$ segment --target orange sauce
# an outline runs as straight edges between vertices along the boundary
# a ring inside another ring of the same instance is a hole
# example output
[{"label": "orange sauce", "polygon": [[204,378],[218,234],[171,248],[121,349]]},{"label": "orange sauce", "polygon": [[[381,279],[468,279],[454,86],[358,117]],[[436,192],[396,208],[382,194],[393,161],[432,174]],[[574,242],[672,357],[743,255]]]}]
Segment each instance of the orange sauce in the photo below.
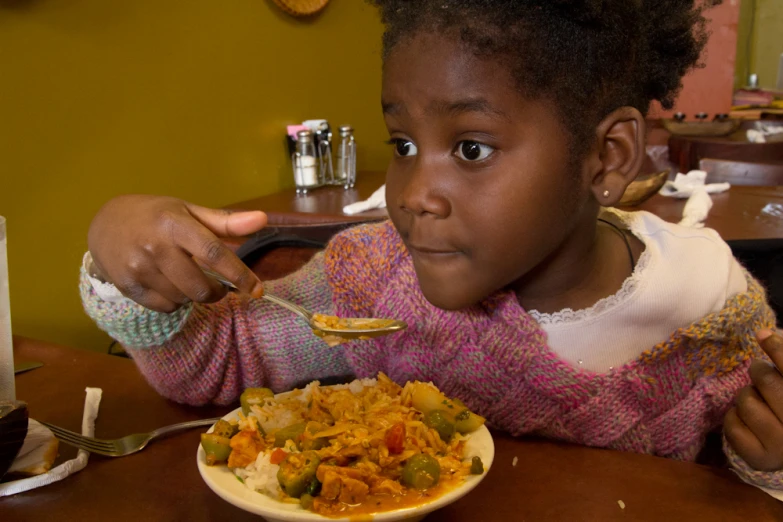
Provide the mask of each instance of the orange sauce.
[{"label": "orange sauce", "polygon": [[402,495],[368,495],[362,503],[353,505],[335,501],[334,502],[316,498],[312,511],[326,517],[335,518],[347,517],[353,522],[367,522],[373,520],[372,515],[377,513],[418,506],[432,501],[461,484],[465,478],[443,477],[437,486],[424,490],[406,489]]}]

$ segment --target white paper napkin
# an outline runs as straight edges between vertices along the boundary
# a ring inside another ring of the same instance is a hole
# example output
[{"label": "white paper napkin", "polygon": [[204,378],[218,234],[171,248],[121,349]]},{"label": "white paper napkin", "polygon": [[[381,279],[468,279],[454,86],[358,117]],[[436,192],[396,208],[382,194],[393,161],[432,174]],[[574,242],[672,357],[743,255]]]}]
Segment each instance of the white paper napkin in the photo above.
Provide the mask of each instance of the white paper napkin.
[{"label": "white paper napkin", "polygon": [[747,140],[753,143],[764,143],[767,141],[766,137],[783,133],[783,126],[763,126],[760,130],[754,129],[748,129],[746,132]]},{"label": "white paper napkin", "polygon": [[[0,497],[12,495],[31,490],[60,480],[83,469],[88,463],[89,453],[83,450],[79,450],[76,457],[59,465],[46,473],[39,475],[6,483],[0,485]],[[101,388],[86,388],[85,404],[82,423],[82,434],[86,436],[93,436],[95,420],[97,416],[102,393]]]},{"label": "white paper napkin", "polygon": [[663,196],[679,198],[689,198],[698,189],[703,188],[708,194],[724,192],[732,186],[728,183],[718,183],[706,184],[707,172],[699,170],[693,170],[685,174],[677,173],[674,180],[667,181],[659,192]]},{"label": "white paper napkin", "polygon": [[683,210],[682,218],[678,225],[694,228],[702,228],[711,208],[713,203],[707,191],[703,187],[695,190],[688,199]]},{"label": "white paper napkin", "polygon": [[378,189],[366,200],[350,204],[343,208],[343,212],[346,214],[355,214],[367,211],[368,210],[375,209],[386,208],[385,184]]},{"label": "white paper napkin", "polygon": [[706,184],[707,172],[699,170],[692,170],[686,174],[678,173],[673,180],[667,181],[658,193],[664,196],[678,198],[688,198],[684,208],[680,225],[695,228],[701,228],[713,204],[709,194],[724,192],[730,188],[730,183],[720,183]]}]

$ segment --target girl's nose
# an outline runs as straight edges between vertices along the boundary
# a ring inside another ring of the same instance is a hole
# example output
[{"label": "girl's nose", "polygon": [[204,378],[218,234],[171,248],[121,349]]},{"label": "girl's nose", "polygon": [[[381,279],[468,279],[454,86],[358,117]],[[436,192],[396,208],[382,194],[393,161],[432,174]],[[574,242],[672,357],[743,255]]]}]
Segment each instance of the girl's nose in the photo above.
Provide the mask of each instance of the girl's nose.
[{"label": "girl's nose", "polygon": [[437,218],[447,218],[451,211],[450,202],[443,192],[442,181],[439,183],[438,169],[417,164],[409,173],[402,191],[398,197],[397,205],[404,211],[417,216],[431,215]]}]

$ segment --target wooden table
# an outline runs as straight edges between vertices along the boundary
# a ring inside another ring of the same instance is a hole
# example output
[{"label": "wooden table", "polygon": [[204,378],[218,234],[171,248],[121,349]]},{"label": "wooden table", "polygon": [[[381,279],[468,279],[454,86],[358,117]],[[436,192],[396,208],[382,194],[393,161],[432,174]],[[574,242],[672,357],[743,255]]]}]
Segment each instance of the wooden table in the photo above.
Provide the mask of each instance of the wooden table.
[{"label": "wooden table", "polygon": [[669,151],[669,159],[679,167],[681,173],[699,168],[699,161],[704,158],[710,158],[763,163],[776,163],[783,162],[783,142],[778,141],[763,143],[755,143],[748,141],[746,134],[748,126],[744,125],[739,130],[729,136],[721,137],[703,137],[671,136],[668,141]]},{"label": "wooden table", "polygon": [[[305,196],[297,196],[293,189],[270,195],[236,203],[227,207],[234,209],[265,210],[272,225],[297,224],[310,224],[336,222],[356,222],[385,219],[387,215],[385,210],[375,210],[352,216],[345,215],[342,211],[344,205],[365,199],[385,182],[384,172],[363,172],[359,174],[356,188],[347,191],[340,187],[331,187],[318,189]],[[727,193],[712,195],[713,207],[706,221],[706,226],[717,230],[725,240],[783,238],[783,187],[764,187],[734,186]],[[671,222],[679,222],[686,201],[656,195],[642,205],[625,210],[647,210]]]},{"label": "wooden table", "polygon": [[[705,222],[705,226],[715,229],[724,240],[761,239],[783,238],[783,187],[732,186],[727,192],[712,195],[713,206]],[[645,210],[653,213],[670,222],[677,222],[681,219],[685,201],[656,195],[637,207],[628,210]]]},{"label": "wooden table", "polygon": [[387,218],[386,209],[375,209],[355,215],[344,214],[342,210],[345,205],[366,199],[385,182],[385,172],[373,171],[358,172],[356,187],[347,190],[339,186],[322,187],[299,196],[293,188],[269,195],[231,204],[227,208],[243,210],[264,210],[268,215],[270,225],[309,224],[335,222],[364,222],[370,220],[382,220]]},{"label": "wooden table", "polygon": [[[427,522],[484,522],[521,520],[574,521],[764,521],[783,520],[783,505],[756,488],[743,484],[728,470],[641,455],[588,448],[534,439],[516,439],[495,433],[496,461],[485,480],[463,499],[427,517]],[[0,499],[0,520],[23,521],[198,521],[228,520],[236,522],[261,520],[223,501],[203,483],[195,463],[199,429],[154,442],[139,454],[113,459],[92,455],[86,469],[59,482],[32,491]],[[96,435],[107,438],[151,429],[175,422],[210,417],[228,412],[232,408],[220,407],[189,408],[163,399],[146,384],[130,360],[60,346],[24,338],[15,337],[15,361],[42,360],[44,367],[16,376],[18,398],[27,402],[32,416],[76,431],[80,428],[85,387],[102,387],[103,396],[96,425]],[[62,460],[73,457],[74,451],[63,444],[61,451]],[[617,501],[622,500],[626,509],[621,509]],[[511,465],[515,456],[519,465]]]}]

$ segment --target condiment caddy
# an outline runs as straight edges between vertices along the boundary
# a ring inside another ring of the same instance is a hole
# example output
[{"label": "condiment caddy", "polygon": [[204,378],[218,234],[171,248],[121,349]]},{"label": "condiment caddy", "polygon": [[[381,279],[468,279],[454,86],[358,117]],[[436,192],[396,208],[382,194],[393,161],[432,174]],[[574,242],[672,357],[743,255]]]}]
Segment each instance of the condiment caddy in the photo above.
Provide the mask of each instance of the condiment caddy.
[{"label": "condiment caddy", "polygon": [[356,180],[356,144],[352,126],[344,125],[339,127],[339,143],[337,147],[337,168],[335,169],[333,159],[333,135],[331,127],[327,120],[306,120],[300,125],[288,126],[288,142],[295,185],[297,194],[304,194],[319,187],[341,185],[346,189],[354,188]]}]

